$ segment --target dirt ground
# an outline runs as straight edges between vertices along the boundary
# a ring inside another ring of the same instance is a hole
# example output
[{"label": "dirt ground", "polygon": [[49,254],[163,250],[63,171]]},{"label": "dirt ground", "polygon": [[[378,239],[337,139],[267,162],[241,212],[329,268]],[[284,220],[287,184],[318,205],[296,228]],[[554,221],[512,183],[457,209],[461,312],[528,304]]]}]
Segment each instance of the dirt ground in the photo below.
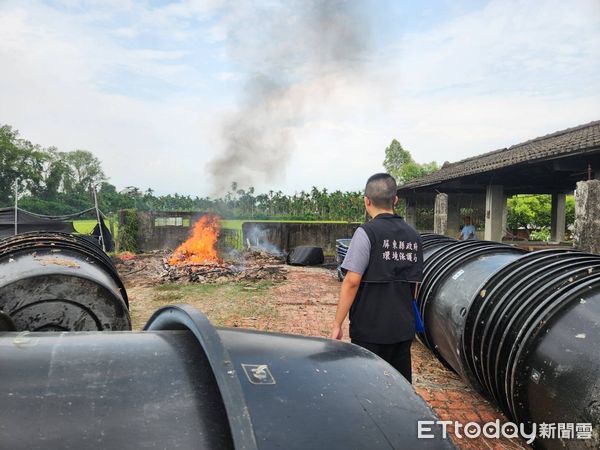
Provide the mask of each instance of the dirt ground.
[{"label": "dirt ground", "polygon": [[[156,265],[151,262],[156,256],[142,256],[140,260],[149,259],[145,262],[128,267],[118,266],[127,289],[134,329],[141,329],[153,312],[163,305],[182,303],[187,303],[204,312],[215,325],[248,328],[312,336],[328,337],[335,312],[340,286],[335,271],[330,268],[287,267],[287,280],[283,282],[262,281],[253,283],[190,284],[170,283],[159,283],[156,272]],[[462,423],[475,422],[481,424],[499,419],[502,424],[507,418],[492,404],[468,386],[454,373],[445,368],[420,342],[415,341],[412,348],[413,382],[416,391],[432,408],[442,420],[456,420]],[[520,440],[492,439],[482,437],[477,439],[459,438],[452,434],[455,444],[462,449],[519,449],[528,447]],[[348,340],[347,323],[343,339]]]}]

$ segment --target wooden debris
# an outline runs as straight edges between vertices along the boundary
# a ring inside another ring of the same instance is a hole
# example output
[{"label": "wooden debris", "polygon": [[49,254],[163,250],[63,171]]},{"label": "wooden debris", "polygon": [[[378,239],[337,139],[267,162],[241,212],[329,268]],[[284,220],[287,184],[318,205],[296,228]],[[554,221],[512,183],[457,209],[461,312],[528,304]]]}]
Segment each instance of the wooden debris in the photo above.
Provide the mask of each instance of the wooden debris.
[{"label": "wooden debris", "polygon": [[261,250],[250,249],[244,253],[244,260],[237,262],[210,262],[202,264],[190,264],[170,265],[168,257],[163,258],[163,267],[164,271],[162,277],[164,281],[179,281],[203,283],[217,283],[225,281],[250,281],[254,282],[263,280],[278,281],[284,281],[287,277],[287,269],[283,266],[284,258]]},{"label": "wooden debris", "polygon": [[279,282],[287,279],[288,270],[283,256],[275,255],[259,249],[249,249],[238,255],[236,259],[202,264],[196,263],[173,265],[169,264],[170,252],[137,255],[133,258],[124,260],[118,259],[115,262],[120,274],[129,282],[136,285],[152,285],[165,282],[196,283],[221,283],[230,281],[253,282],[265,280]]}]

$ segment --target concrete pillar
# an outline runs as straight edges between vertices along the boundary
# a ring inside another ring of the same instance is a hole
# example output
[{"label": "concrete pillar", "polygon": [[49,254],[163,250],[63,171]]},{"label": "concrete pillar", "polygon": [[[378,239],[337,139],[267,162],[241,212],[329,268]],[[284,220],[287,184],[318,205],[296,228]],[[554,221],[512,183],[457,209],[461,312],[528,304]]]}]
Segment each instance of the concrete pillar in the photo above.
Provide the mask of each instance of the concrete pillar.
[{"label": "concrete pillar", "polygon": [[416,229],[417,227],[416,204],[414,200],[408,200],[407,198],[406,203],[405,220],[407,224],[411,226]]},{"label": "concrete pillar", "polygon": [[501,242],[504,233],[503,230],[503,219],[504,211],[506,208],[506,197],[505,197],[502,185],[488,185],[486,189],[485,230],[483,239]]},{"label": "concrete pillar", "polygon": [[508,228],[507,221],[508,215],[507,202],[508,198],[505,194],[503,202],[504,206],[503,208],[502,223],[502,237],[505,235]]},{"label": "concrete pillar", "polygon": [[447,220],[447,230],[446,235],[455,238],[458,236],[462,223],[462,219],[460,215],[460,207],[459,194],[450,194],[448,199]]},{"label": "concrete pillar", "polygon": [[578,181],[575,193],[575,223],[574,240],[573,244],[577,248],[590,253],[600,254],[600,180]]},{"label": "concrete pillar", "polygon": [[566,194],[562,193],[557,194],[552,194],[551,213],[551,241],[556,242],[563,241],[566,223]]},{"label": "concrete pillar", "polygon": [[444,235],[447,234],[447,223],[448,201],[448,195],[444,193],[440,193],[435,196],[434,213],[434,233],[440,234]]}]

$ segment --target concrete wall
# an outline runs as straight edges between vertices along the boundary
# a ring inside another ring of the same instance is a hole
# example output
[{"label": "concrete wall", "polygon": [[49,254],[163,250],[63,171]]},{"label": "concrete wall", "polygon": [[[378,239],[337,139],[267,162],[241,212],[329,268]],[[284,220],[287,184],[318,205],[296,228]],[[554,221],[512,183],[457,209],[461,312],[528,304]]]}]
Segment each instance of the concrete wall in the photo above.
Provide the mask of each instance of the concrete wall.
[{"label": "concrete wall", "polygon": [[575,221],[574,240],[573,245],[577,248],[590,253],[600,254],[600,180],[592,180],[586,181],[578,182],[575,194]]},{"label": "concrete wall", "polygon": [[251,245],[259,245],[276,250],[287,252],[296,247],[302,245],[310,245],[322,247],[326,254],[335,254],[335,243],[336,239],[345,238],[351,238],[359,224],[308,223],[266,222],[245,222],[242,226],[244,245],[249,240]]},{"label": "concrete wall", "polygon": [[[189,237],[191,226],[204,214],[197,212],[140,212],[138,214],[139,219],[138,240],[139,250],[146,251],[173,249],[177,247]],[[156,219],[166,219],[171,218],[181,218],[183,223],[181,226],[170,225],[156,226]]]},{"label": "concrete wall", "polygon": [[[253,246],[259,244],[271,250],[288,252],[295,247],[302,245],[312,245],[322,247],[325,253],[331,255],[335,253],[335,240],[341,238],[351,238],[359,224],[300,223],[274,222],[244,222],[242,231],[243,239],[241,243],[245,247],[247,238]],[[139,250],[144,252],[157,250],[174,249],[189,237],[191,226],[204,214],[199,212],[138,212],[139,221],[138,238]],[[239,245],[238,233],[233,230],[222,230],[218,245],[221,251]],[[168,225],[157,226],[156,219],[164,219],[158,223],[163,223],[170,218],[181,218],[182,226]]]}]

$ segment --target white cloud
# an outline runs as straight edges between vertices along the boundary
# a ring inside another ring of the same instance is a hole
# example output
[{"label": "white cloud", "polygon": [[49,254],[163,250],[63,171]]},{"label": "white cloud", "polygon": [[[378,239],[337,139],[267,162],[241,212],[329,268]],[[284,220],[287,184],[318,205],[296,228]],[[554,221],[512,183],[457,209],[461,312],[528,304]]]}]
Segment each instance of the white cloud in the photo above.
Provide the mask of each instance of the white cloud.
[{"label": "white cloud", "polygon": [[427,33],[409,36],[403,43],[400,56],[394,63],[399,74],[397,107],[389,114],[402,124],[398,136],[422,160],[454,160],[513,144],[544,134],[600,118],[600,80],[597,76],[600,66],[600,5],[592,0],[569,3],[553,1],[537,2],[495,1],[482,10],[470,13]]},{"label": "white cloud", "polygon": [[[153,186],[164,192],[201,192],[208,189],[201,175],[204,160],[212,155],[208,144],[210,127],[208,121],[214,107],[209,100],[201,104],[197,98],[165,98],[158,102],[148,101],[129,96],[110,93],[102,89],[101,78],[106,72],[121,67],[137,74],[169,78],[185,72],[185,67],[170,64],[184,53],[149,50],[128,50],[117,47],[97,34],[77,27],[69,18],[41,8],[5,10],[0,16],[0,58],[12,69],[0,71],[0,84],[3,88],[0,110],[0,122],[11,124],[21,131],[22,136],[46,146],[55,145],[64,150],[84,148],[94,152],[103,162],[106,172],[117,185]],[[179,82],[186,83],[183,76]]]},{"label": "white cloud", "polygon": [[560,94],[557,89],[577,90],[570,77],[591,77],[600,60],[600,4],[595,1],[563,2],[558,1],[532,2],[514,1],[492,1],[483,10],[470,13],[427,33],[407,36],[399,49],[400,55],[399,63],[403,68],[401,82],[406,90],[414,92],[430,91],[460,87],[478,89],[474,93],[496,91],[528,93]]},{"label": "white cloud", "polygon": [[122,28],[118,28],[112,33],[116,36],[119,37],[130,38],[134,38],[138,36],[139,35],[139,31],[137,28],[133,27],[120,27]]}]

